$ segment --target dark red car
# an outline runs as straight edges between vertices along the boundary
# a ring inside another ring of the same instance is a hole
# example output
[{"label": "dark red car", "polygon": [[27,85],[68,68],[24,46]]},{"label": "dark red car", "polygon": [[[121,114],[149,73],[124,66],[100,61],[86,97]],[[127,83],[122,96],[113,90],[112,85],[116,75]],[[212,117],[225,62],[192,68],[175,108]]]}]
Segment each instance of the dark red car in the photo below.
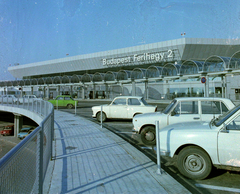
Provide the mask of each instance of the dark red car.
[{"label": "dark red car", "polygon": [[2,131],[0,131],[0,133],[1,135],[6,136],[14,135],[14,125],[7,125],[7,127],[6,125]]}]

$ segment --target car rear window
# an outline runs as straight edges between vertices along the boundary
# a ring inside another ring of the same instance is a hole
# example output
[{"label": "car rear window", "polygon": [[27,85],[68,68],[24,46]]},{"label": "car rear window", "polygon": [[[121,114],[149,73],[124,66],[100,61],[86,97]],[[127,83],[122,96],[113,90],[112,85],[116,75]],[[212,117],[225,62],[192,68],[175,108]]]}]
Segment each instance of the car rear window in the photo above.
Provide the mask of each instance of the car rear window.
[{"label": "car rear window", "polygon": [[141,104],[138,99],[134,98],[129,98],[128,101],[128,105],[141,105]]},{"label": "car rear window", "polygon": [[72,98],[70,97],[65,97],[65,100],[72,100]]},{"label": "car rear window", "polygon": [[228,111],[228,110],[224,103],[223,103],[219,101],[203,101],[201,102],[202,114],[222,114]]}]

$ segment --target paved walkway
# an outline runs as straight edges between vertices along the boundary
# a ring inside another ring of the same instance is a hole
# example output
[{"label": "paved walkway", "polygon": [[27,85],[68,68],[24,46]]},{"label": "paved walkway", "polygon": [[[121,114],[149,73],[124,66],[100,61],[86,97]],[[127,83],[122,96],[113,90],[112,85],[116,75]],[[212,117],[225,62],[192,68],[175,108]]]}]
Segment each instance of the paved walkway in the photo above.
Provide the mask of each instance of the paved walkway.
[{"label": "paved walkway", "polygon": [[44,189],[46,193],[54,194],[61,193],[105,193],[109,194],[114,193],[119,194],[126,193],[155,193],[191,193],[164,171],[161,176],[157,174],[157,165],[130,144],[108,130],[100,126],[81,117],[75,116],[71,114],[55,110],[55,123],[54,160],[50,162],[50,169],[53,171],[48,171]]}]

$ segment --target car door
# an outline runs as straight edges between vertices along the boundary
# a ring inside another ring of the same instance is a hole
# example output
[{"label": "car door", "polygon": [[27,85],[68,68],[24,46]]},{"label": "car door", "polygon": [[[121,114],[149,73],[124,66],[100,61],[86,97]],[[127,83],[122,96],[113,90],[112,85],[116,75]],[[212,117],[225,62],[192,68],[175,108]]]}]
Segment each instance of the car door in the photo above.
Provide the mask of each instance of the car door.
[{"label": "car door", "polygon": [[61,106],[65,106],[64,103],[64,97],[60,96],[56,98],[56,107],[58,104],[59,108]]},{"label": "car door", "polygon": [[199,121],[201,120],[199,112],[199,102],[196,100],[193,100],[189,101],[182,101],[178,102],[178,103],[175,108],[171,112],[168,116],[168,125],[175,123],[186,122],[195,121]]},{"label": "car door", "polygon": [[227,112],[228,110],[228,109],[223,102],[219,101],[200,101],[201,103],[201,120],[204,121],[210,121],[213,117],[217,117],[222,114]]},{"label": "car door", "polygon": [[218,149],[219,159],[219,163],[223,165],[227,165],[231,166],[240,167],[240,116],[239,116],[236,118],[226,126],[226,131],[223,130],[219,132],[218,137]]},{"label": "car door", "polygon": [[71,104],[74,106],[75,106],[75,103],[73,99],[69,96],[65,97],[64,98],[64,106],[68,106],[66,105]]},{"label": "car door", "polygon": [[115,99],[109,107],[109,113],[108,118],[127,118],[127,99],[125,98],[119,98]]},{"label": "car door", "polygon": [[132,116],[137,112],[141,113],[142,111],[141,102],[136,98],[128,98],[128,102],[127,113],[128,114],[127,117],[128,118],[130,119],[134,117]]}]

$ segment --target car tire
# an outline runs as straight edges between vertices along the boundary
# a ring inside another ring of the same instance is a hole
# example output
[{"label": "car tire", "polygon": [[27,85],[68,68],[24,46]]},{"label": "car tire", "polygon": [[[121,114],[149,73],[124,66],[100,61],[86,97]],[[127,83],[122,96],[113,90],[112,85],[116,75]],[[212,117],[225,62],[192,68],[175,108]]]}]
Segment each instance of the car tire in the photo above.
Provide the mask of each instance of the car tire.
[{"label": "car tire", "polygon": [[178,154],[177,164],[179,171],[185,176],[191,179],[200,180],[207,178],[211,172],[212,168],[212,164],[210,158],[207,153],[203,150],[197,147],[193,146],[189,146],[180,151],[179,156]]},{"label": "car tire", "polygon": [[144,128],[141,133],[141,139],[144,144],[149,145],[155,145],[156,143],[156,134],[155,127],[153,126],[148,126]]},{"label": "car tire", "polygon": [[[102,116],[102,122],[105,122],[107,119],[106,115],[103,111]],[[97,119],[100,123],[101,121],[101,112],[98,112],[97,115]]]},{"label": "car tire", "polygon": [[68,109],[72,109],[74,106],[72,104],[68,104],[67,107]]}]

